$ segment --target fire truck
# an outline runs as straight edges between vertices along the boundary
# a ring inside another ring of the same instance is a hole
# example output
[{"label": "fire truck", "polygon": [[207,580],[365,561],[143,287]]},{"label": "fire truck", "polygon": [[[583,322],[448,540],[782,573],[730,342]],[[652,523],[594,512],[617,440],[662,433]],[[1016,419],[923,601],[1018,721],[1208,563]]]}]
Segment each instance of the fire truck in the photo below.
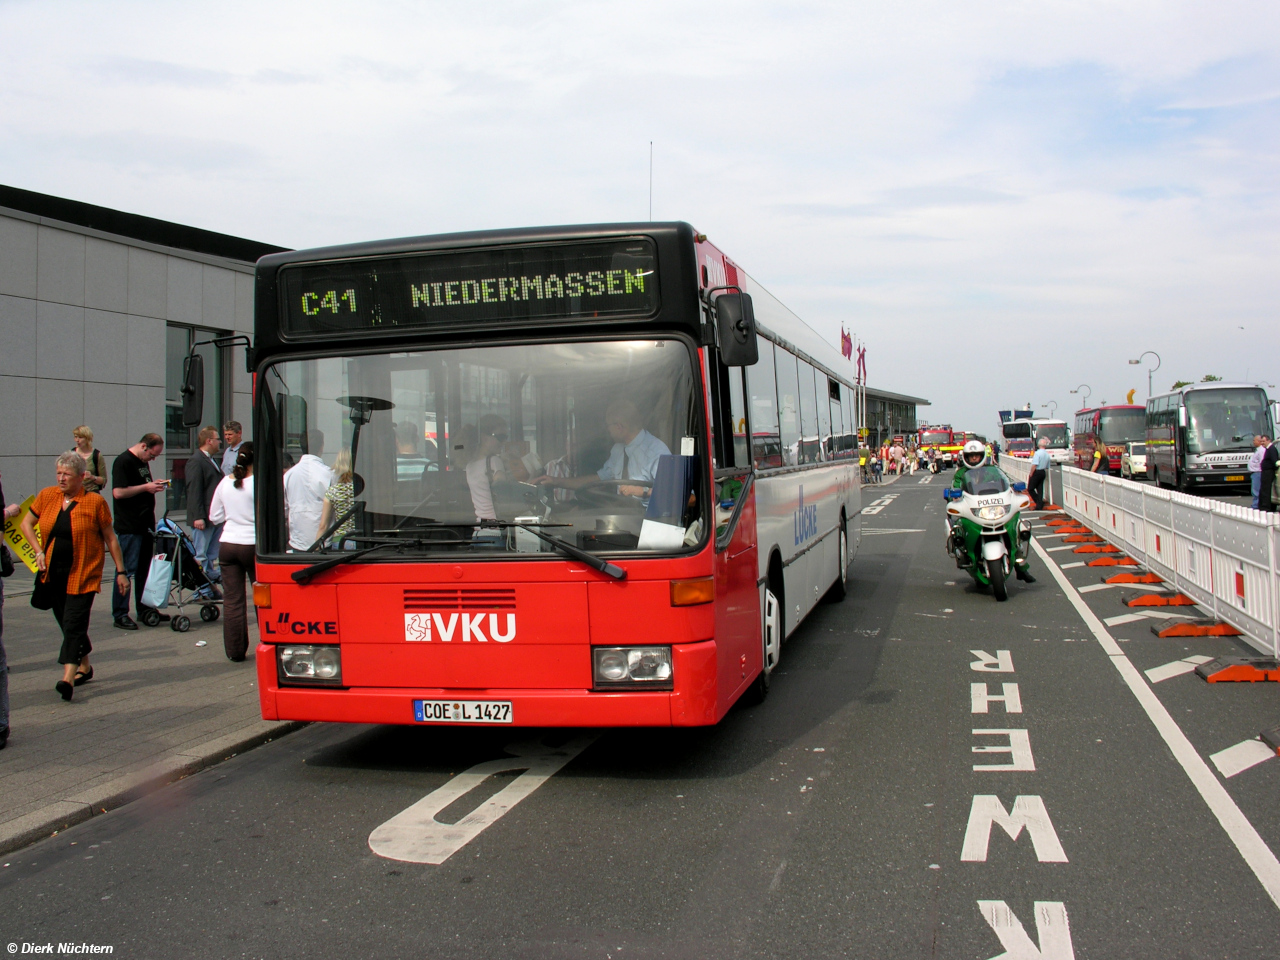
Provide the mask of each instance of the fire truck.
[{"label": "fire truck", "polygon": [[959,453],[963,445],[956,437],[950,425],[929,425],[921,424],[917,432],[917,447],[923,453],[932,448],[936,450],[940,464],[947,469],[954,466],[959,457]]}]

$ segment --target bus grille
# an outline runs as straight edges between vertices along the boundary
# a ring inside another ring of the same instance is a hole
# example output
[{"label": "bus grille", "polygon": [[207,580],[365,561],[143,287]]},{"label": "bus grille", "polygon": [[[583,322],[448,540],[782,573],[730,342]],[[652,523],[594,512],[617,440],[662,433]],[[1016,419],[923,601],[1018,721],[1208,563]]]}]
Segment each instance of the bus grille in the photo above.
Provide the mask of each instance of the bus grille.
[{"label": "bus grille", "polygon": [[441,587],[437,588],[404,588],[404,608],[406,612],[480,610],[516,610],[515,590],[511,588],[475,588]]}]

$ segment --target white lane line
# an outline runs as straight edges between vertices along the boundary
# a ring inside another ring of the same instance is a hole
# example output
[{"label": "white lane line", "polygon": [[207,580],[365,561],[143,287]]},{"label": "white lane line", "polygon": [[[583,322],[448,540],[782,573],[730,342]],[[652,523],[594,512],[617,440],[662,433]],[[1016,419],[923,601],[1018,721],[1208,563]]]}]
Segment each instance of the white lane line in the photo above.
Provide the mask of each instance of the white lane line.
[{"label": "white lane line", "polygon": [[875,529],[864,527],[862,531],[862,535],[904,534],[925,532],[924,528],[881,528]]},{"label": "white lane line", "polygon": [[1078,562],[1067,563],[1061,565],[1061,569],[1069,569],[1087,566],[1085,561],[1076,561]]},{"label": "white lane line", "polygon": [[1192,672],[1198,665],[1211,661],[1211,657],[1199,655],[1194,655],[1144,671],[1149,681],[1154,684],[1178,676]]},{"label": "white lane line", "polygon": [[928,475],[918,481],[919,485],[928,484],[932,482],[933,477],[932,475]]},{"label": "white lane line", "polygon": [[1108,627],[1119,626],[1127,623],[1136,622],[1146,619],[1144,615],[1130,613],[1107,618],[1103,621]]},{"label": "white lane line", "polygon": [[[371,833],[368,843],[372,852],[389,860],[440,865],[534,791],[599,737],[594,733],[578,737],[558,749],[526,742],[509,745],[505,750],[518,755],[480,763],[459,774],[425,797],[382,824]],[[447,824],[435,819],[439,813],[496,774],[523,771],[506,786],[455,823]]]},{"label": "white lane line", "polygon": [[1195,615],[1193,607],[1181,607],[1182,613],[1173,613],[1154,610],[1143,610],[1131,613],[1105,618],[1103,622],[1108,626],[1116,626],[1145,619],[1180,619]]},{"label": "white lane line", "polygon": [[1076,549],[1076,545],[1066,545],[1057,547],[1045,548],[1050,552],[1061,552]]},{"label": "white lane line", "polygon": [[1230,778],[1240,773],[1276,756],[1275,751],[1259,739],[1255,738],[1242,742],[1211,755],[1210,759],[1224,778]]},{"label": "white lane line", "polygon": [[1067,597],[1085,622],[1202,798],[1275,904],[1280,908],[1280,862],[1216,777],[1136,668],[1054,561],[1033,540],[1033,545]]},{"label": "white lane line", "polygon": [[1159,592],[1171,590],[1167,584],[1105,583],[1099,583],[1082,586],[1077,588],[1081,594],[1108,589],[1141,589]]}]

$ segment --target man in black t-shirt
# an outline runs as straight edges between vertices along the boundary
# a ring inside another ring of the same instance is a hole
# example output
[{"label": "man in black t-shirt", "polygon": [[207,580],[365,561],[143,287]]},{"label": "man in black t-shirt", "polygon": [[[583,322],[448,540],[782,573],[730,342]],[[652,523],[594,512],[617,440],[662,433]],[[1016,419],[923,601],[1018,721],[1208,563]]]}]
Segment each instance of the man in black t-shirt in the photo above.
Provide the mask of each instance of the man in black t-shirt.
[{"label": "man in black t-shirt", "polygon": [[[125,564],[125,570],[133,579],[136,609],[140,620],[148,609],[141,600],[153,554],[155,525],[155,495],[165,489],[167,481],[153,481],[149,464],[163,453],[164,439],[156,433],[149,433],[115,459],[112,469],[112,495],[115,508],[113,526],[118,537]],[[113,592],[112,607],[115,627],[128,630],[138,630],[138,624],[129,617],[129,596],[117,589]],[[168,615],[158,614],[161,621],[169,621]]]}]

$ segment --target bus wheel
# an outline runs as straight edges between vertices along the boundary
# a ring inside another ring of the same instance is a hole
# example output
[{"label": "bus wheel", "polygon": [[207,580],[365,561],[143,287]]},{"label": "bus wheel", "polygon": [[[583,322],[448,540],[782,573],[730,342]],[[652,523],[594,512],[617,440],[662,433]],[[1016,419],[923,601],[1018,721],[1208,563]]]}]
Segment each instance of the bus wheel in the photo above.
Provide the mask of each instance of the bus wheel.
[{"label": "bus wheel", "polygon": [[772,589],[766,587],[764,599],[764,608],[762,620],[762,670],[744,696],[747,703],[752,705],[761,703],[767,697],[771,683],[771,674],[776,669],[780,655],[782,642],[781,633],[781,606]]},{"label": "bus wheel", "polygon": [[843,520],[842,520],[838,534],[838,547],[839,551],[837,577],[835,581],[828,590],[826,598],[829,602],[837,603],[843,600],[847,592],[848,558],[847,532]]}]

